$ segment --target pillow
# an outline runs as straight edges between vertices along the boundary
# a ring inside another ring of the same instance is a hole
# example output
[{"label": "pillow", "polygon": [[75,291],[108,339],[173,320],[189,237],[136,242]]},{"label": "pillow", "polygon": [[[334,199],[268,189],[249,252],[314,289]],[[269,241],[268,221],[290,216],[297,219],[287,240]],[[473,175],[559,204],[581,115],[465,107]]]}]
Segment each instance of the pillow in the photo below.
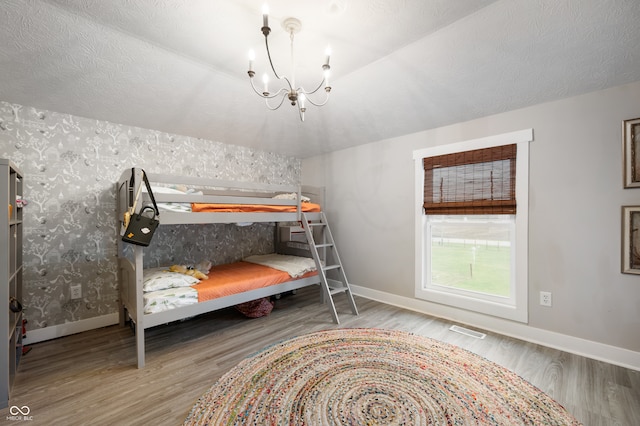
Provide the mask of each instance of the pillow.
[{"label": "pillow", "polygon": [[[154,193],[169,194],[184,194],[187,192],[178,189],[167,187],[156,186],[152,186],[152,190]],[[147,192],[147,190],[146,186],[142,188],[143,192]]]},{"label": "pillow", "polygon": [[196,284],[200,281],[194,277],[176,272],[170,272],[168,268],[162,267],[164,268],[154,268],[145,270],[143,276],[143,292],[148,292],[168,289],[172,288],[187,287]]},{"label": "pillow", "polygon": [[[203,191],[184,187],[180,187],[183,189],[176,187],[152,186],[152,190],[154,193],[167,194],[172,194],[183,195],[188,194],[203,195]],[[147,186],[143,186],[142,191],[146,193],[148,191],[146,187]]]},{"label": "pillow", "polygon": [[[160,211],[177,212],[191,212],[192,210],[190,202],[158,202],[158,208]],[[198,191],[191,189],[186,189],[183,191],[179,189],[175,188],[165,187],[159,187],[153,186],[152,191],[156,194],[166,194],[189,195],[203,195],[202,191]],[[143,192],[147,192],[146,186],[142,188]]]},{"label": "pillow", "polygon": [[[297,193],[282,193],[284,194],[279,194],[272,197],[274,199],[276,199],[297,200]],[[311,202],[310,198],[305,196],[301,195],[301,201],[304,202]]]}]

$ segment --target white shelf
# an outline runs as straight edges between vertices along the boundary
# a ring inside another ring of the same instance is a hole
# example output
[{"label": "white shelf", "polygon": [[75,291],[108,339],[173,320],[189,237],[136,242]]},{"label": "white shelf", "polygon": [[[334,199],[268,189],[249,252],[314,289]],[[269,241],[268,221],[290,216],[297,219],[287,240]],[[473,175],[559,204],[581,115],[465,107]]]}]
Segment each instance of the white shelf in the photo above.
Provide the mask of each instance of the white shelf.
[{"label": "white shelf", "polygon": [[23,178],[21,173],[11,161],[4,159],[0,159],[0,300],[5,302],[6,310],[1,313],[6,320],[7,326],[0,327],[0,339],[4,346],[0,351],[0,408],[6,408],[9,404],[10,392],[22,352],[22,312],[14,313],[7,307],[11,298],[22,301],[22,279],[23,275],[22,256],[23,209],[16,206],[16,199],[23,196]]}]

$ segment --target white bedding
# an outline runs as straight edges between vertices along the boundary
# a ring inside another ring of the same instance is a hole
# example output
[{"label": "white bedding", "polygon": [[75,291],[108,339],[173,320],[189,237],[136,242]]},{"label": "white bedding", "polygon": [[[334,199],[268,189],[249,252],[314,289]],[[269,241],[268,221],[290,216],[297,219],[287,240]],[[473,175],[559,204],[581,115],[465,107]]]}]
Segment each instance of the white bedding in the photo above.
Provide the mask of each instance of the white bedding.
[{"label": "white bedding", "polygon": [[180,287],[144,293],[143,297],[144,309],[144,313],[147,314],[155,313],[172,309],[184,306],[198,303],[198,294],[196,290],[190,287]]},{"label": "white bedding", "polygon": [[286,272],[293,278],[297,278],[308,272],[317,270],[316,269],[315,261],[310,258],[277,254],[269,254],[265,255],[257,255],[248,257],[242,260],[244,261],[254,263],[269,267]]},{"label": "white bedding", "polygon": [[199,282],[198,278],[177,272],[170,272],[168,267],[160,267],[158,268],[145,269],[143,275],[143,292],[149,292],[180,287],[188,287]]},{"label": "white bedding", "polygon": [[167,267],[145,269],[143,276],[143,302],[145,314],[155,313],[187,305],[198,303],[198,292],[190,286],[196,284],[200,281],[192,276],[175,272],[170,272]]}]

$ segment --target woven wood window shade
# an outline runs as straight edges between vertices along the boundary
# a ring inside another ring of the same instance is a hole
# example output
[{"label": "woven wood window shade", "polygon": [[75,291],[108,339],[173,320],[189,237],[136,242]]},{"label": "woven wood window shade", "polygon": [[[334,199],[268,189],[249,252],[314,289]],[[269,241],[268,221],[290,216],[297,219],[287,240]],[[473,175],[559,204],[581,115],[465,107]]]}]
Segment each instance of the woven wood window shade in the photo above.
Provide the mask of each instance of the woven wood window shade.
[{"label": "woven wood window shade", "polygon": [[507,145],[424,158],[425,185],[424,190],[424,208],[426,214],[452,215],[461,214],[516,214],[515,186],[516,170],[516,144]]}]

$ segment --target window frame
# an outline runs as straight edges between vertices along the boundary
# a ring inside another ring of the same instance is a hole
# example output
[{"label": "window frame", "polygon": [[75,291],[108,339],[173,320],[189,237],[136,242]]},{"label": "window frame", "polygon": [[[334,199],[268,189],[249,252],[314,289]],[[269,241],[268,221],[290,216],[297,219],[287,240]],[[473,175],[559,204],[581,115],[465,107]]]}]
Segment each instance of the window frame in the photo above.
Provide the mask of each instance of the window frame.
[{"label": "window frame", "polygon": [[[528,202],[529,180],[529,144],[533,139],[533,129],[527,129],[518,131],[455,143],[436,146],[413,151],[415,170],[415,298],[470,311],[490,315],[524,323],[528,323]],[[429,269],[425,261],[428,251],[427,228],[427,217],[424,213],[424,174],[423,158],[504,145],[517,144],[516,165],[516,188],[517,212],[515,216],[515,254],[512,275],[515,281],[515,290],[510,299],[503,302],[484,298],[472,297],[466,293],[439,288],[437,289],[425,287]]]}]

